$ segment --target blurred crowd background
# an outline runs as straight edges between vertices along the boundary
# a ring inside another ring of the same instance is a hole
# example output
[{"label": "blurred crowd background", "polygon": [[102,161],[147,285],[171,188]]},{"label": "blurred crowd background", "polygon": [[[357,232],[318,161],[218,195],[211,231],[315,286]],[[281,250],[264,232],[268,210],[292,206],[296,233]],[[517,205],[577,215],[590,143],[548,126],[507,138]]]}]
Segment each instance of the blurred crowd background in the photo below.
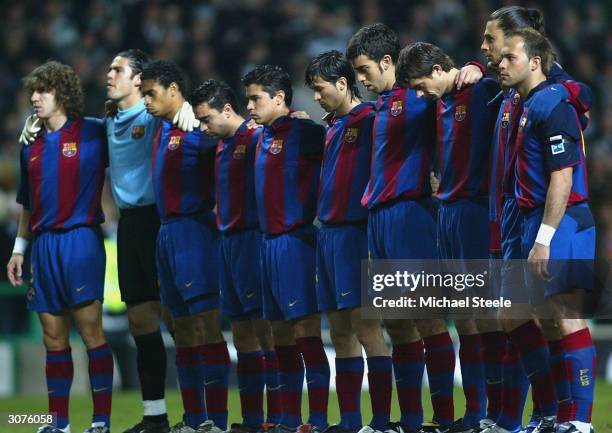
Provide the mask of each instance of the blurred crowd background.
[{"label": "blurred crowd background", "polygon": [[[609,0],[561,0],[517,2],[482,0],[433,0],[419,1],[397,0],[231,0],[188,1],[92,0],[34,0],[22,1],[2,0],[0,56],[0,196],[0,263],[7,263],[16,229],[17,208],[14,198],[18,180],[18,137],[24,121],[31,112],[27,97],[21,90],[21,79],[36,66],[51,58],[66,62],[75,68],[86,90],[86,115],[101,116],[103,111],[107,68],[116,53],[125,48],[142,48],[154,58],[174,59],[186,70],[190,88],[208,78],[224,79],[242,94],[239,78],[255,64],[275,63],[285,67],[293,76],[295,87],[294,108],[308,111],[313,118],[320,118],[322,111],[312,100],[312,93],[302,85],[305,66],[314,55],[330,49],[344,50],[351,35],[363,25],[382,21],[397,31],[403,45],[420,40],[432,42],[449,52],[458,64],[474,59],[486,62],[479,49],[487,17],[494,9],[511,4],[540,8],[544,13],[547,31],[555,47],[558,60],[573,77],[590,85],[594,94],[591,122],[586,134],[592,204],[598,224],[599,256],[604,259],[612,258],[612,162],[612,5]],[[109,233],[116,218],[116,212],[108,193],[105,203]]]}]

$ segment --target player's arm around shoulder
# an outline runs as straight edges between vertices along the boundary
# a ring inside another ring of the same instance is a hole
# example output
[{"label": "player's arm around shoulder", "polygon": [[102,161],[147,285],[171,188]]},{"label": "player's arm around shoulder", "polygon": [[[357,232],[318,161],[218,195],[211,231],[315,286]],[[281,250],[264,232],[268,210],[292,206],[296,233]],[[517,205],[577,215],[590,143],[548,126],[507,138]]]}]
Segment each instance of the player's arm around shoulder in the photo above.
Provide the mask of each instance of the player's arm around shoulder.
[{"label": "player's arm around shoulder", "polygon": [[82,140],[95,145],[99,146],[100,153],[103,166],[107,168],[109,159],[108,152],[108,136],[106,132],[106,120],[90,117],[85,117],[82,119],[83,123],[83,128],[86,134],[82,134]]},{"label": "player's arm around shoulder", "polygon": [[472,85],[480,81],[482,77],[486,74],[486,68],[482,65],[477,62],[472,61],[465,64],[460,70],[456,77],[455,82],[458,91],[467,86]]}]

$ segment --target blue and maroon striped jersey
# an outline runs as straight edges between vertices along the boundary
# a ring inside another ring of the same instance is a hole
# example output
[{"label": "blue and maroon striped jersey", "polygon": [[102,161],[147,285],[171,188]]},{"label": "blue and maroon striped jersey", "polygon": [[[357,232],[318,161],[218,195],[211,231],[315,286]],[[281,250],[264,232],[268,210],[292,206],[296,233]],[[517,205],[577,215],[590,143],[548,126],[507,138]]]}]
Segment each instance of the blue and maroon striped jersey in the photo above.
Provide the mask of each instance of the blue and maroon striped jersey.
[{"label": "blue and maroon striped jersey", "polygon": [[[490,244],[489,250],[492,254],[501,252],[501,212],[504,198],[502,184],[505,168],[504,152],[510,140],[510,134],[513,132],[512,125],[517,122],[511,122],[513,99],[501,93],[495,99],[502,102],[499,107],[498,114],[493,133],[491,147],[491,154],[489,178],[489,210]],[[496,101],[491,102],[492,107],[498,105]]]},{"label": "blue and maroon striped jersey", "polygon": [[488,104],[500,90],[498,83],[490,78],[484,78],[473,85],[443,96],[437,103],[437,126],[438,168],[440,175],[440,185],[436,195],[442,202],[481,197],[486,197],[488,190],[488,171],[491,139],[494,123],[494,112]]},{"label": "blue and maroon striped jersey", "polygon": [[584,144],[579,117],[575,109],[568,103],[564,101],[559,102],[558,90],[544,82],[532,90],[524,102],[522,114],[520,118],[516,139],[517,158],[515,164],[516,182],[515,193],[519,207],[524,210],[528,210],[545,205],[551,172],[572,167],[572,186],[567,205],[568,207],[588,200],[588,186]]},{"label": "blue and maroon striped jersey", "polygon": [[332,117],[327,131],[322,165],[318,205],[318,217],[322,222],[334,224],[361,221],[367,219],[367,209],[361,205],[361,199],[369,179],[371,158],[372,140],[372,131],[375,114],[373,103],[363,102],[355,107],[347,114],[341,117]]},{"label": "blue and maroon striped jersey", "polygon": [[[554,63],[547,78],[548,84],[562,83],[563,87],[556,86],[563,96],[563,99],[567,98],[578,111],[581,117],[581,123],[585,129],[588,123],[588,118],[584,117],[584,113],[588,111],[592,104],[592,93],[589,87],[585,84],[572,81],[571,77],[556,63]],[[519,95],[513,90],[511,90],[512,104],[510,108],[510,123],[512,126],[510,137],[515,146],[506,146],[504,150],[505,169],[503,175],[503,193],[513,195],[515,190],[514,164],[516,160],[516,141],[514,140],[518,126],[518,120],[522,114],[523,110],[523,103]]]},{"label": "blue and maroon striped jersey", "polygon": [[246,120],[233,136],[220,140],[217,145],[215,165],[215,177],[217,211],[216,220],[218,229],[223,232],[249,229],[258,227],[257,209],[255,200],[254,167],[255,154],[258,140],[261,134],[262,129],[248,129]]},{"label": "blue and maroon striped jersey", "polygon": [[[518,121],[523,111],[523,103],[519,95],[512,88],[501,104],[493,136],[491,158],[491,173],[489,187],[489,209],[491,233],[491,252],[497,252],[501,250],[500,237],[501,209],[504,195],[514,196],[515,190],[516,133],[518,128]],[[592,93],[589,87],[585,84],[572,81],[572,78],[556,63],[554,63],[547,78],[549,84],[562,83],[564,88],[558,87],[561,94],[565,96],[566,91],[569,102],[581,113],[581,122],[584,129],[588,123],[583,113],[590,109],[592,102]]]},{"label": "blue and maroon striped jersey", "polygon": [[214,206],[214,172],[215,150],[217,141],[210,138],[198,129],[191,132],[185,132],[174,126],[167,120],[163,120],[154,138],[153,163],[153,182],[156,204],[162,222],[176,216],[193,215],[212,210]]},{"label": "blue and maroon striped jersey", "polygon": [[377,101],[373,132],[373,143],[370,179],[361,203],[370,209],[378,205],[399,199],[416,199],[431,195],[429,180],[430,160],[433,150],[435,135],[434,111],[436,104],[424,98],[417,98],[415,90],[394,86],[391,90],[382,92]]},{"label": "blue and maroon striped jersey", "polygon": [[104,217],[101,206],[101,193],[105,177],[105,169],[108,164],[106,134],[103,126],[95,122],[85,119],[67,120],[60,130],[52,132],[41,131],[31,145],[23,147],[21,154],[21,181],[16,200],[31,212],[30,229],[33,233],[45,230],[64,230],[79,226],[91,226],[98,225],[104,221]]},{"label": "blue and maroon striped jersey", "polygon": [[309,120],[295,119],[285,115],[274,121],[272,125],[264,127],[257,146],[255,161],[255,183],[256,199],[261,230],[268,234],[279,234],[287,232],[298,226],[312,223],[316,213],[317,195],[325,136],[325,128]]},{"label": "blue and maroon striped jersey", "polygon": [[489,228],[490,232],[489,241],[489,252],[494,253],[501,253],[501,212],[504,200],[504,193],[502,185],[502,180],[504,176],[505,164],[505,154],[508,143],[511,142],[511,135],[514,130],[512,125],[518,122],[513,121],[515,103],[513,98],[500,92],[490,104],[495,107],[499,101],[501,101],[498,112],[491,144],[491,161],[489,167]]}]

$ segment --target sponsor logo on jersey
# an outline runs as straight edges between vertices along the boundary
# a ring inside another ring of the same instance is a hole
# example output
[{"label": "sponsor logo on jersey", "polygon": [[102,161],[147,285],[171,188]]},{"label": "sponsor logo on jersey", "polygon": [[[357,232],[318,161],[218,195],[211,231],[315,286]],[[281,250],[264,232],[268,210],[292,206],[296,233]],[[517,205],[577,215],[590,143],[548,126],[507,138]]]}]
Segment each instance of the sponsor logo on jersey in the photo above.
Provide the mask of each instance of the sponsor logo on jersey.
[{"label": "sponsor logo on jersey", "polygon": [[69,142],[67,143],[63,143],[62,146],[62,154],[66,157],[74,157],[77,153],[77,143],[75,142]]},{"label": "sponsor logo on jersey", "polygon": [[172,136],[169,141],[168,146],[167,146],[169,150],[176,150],[180,145],[182,137],[180,136]]},{"label": "sponsor logo on jersey", "polygon": [[282,151],[283,145],[283,140],[279,139],[274,139],[270,147],[270,153],[274,155],[278,154]]},{"label": "sponsor logo on jersey", "polygon": [[145,129],[144,125],[137,125],[133,127],[131,135],[132,139],[138,139],[144,136]]},{"label": "sponsor logo on jersey", "polygon": [[455,114],[454,116],[456,121],[459,122],[463,121],[466,117],[467,112],[467,108],[466,105],[460,105],[456,107]]}]

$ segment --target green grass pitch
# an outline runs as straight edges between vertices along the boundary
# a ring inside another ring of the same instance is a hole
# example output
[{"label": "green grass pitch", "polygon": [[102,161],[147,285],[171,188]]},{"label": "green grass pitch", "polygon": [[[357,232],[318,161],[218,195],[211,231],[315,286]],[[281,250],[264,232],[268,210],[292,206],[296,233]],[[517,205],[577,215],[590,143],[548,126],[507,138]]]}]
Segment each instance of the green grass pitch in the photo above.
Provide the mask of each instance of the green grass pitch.
[{"label": "green grass pitch", "polygon": [[[3,419],[0,419],[0,433],[35,433],[37,426],[33,425],[7,425],[7,414],[34,414],[45,413],[47,404],[45,395],[38,397],[19,397],[7,399],[0,399],[0,413]],[[142,411],[142,406],[139,392],[115,392],[113,396],[112,429],[113,433],[120,433],[125,429],[141,419]],[[612,384],[606,384],[601,381],[596,385],[595,403],[593,409],[593,421],[595,433],[612,433]],[[84,431],[89,425],[91,414],[91,402],[89,396],[72,396],[70,403],[70,409],[72,433],[79,433]],[[167,393],[167,401],[171,423],[179,422],[182,412],[180,395],[175,389]],[[240,407],[237,389],[231,389],[229,400],[229,422],[240,422]],[[336,395],[333,391],[330,396],[329,407],[329,423],[336,423],[339,419]],[[461,389],[455,387],[455,413],[457,417],[463,413],[464,401]],[[362,411],[364,422],[368,421],[371,415],[368,392],[362,392]],[[431,406],[425,389],[423,396],[423,401],[426,421],[431,418]],[[397,420],[399,416],[399,409],[394,395],[392,410],[392,420]],[[302,414],[307,415],[307,396],[304,392]],[[525,414],[531,413],[529,397]]]}]

